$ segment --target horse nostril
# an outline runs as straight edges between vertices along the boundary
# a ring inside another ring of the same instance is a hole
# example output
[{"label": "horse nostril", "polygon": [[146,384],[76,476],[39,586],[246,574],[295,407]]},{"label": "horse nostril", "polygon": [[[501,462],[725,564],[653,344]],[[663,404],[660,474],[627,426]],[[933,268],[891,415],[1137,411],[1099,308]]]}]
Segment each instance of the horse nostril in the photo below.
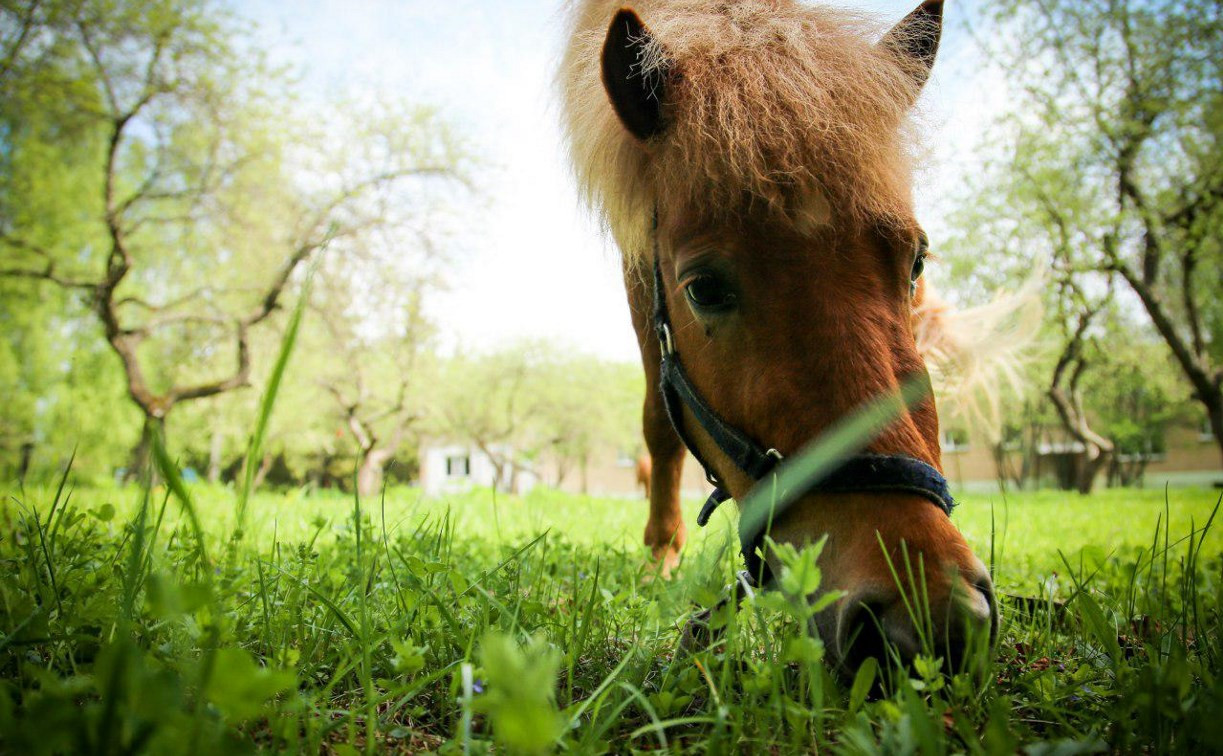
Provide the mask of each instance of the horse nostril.
[{"label": "horse nostril", "polygon": [[972,586],[985,600],[986,606],[991,616],[996,620],[997,610],[998,609],[993,590],[992,582],[986,578],[984,581],[979,581]]},{"label": "horse nostril", "polygon": [[965,671],[972,666],[973,660],[993,647],[997,637],[999,621],[992,583],[987,575],[983,573],[975,579],[965,581],[967,591],[954,601],[947,616],[948,622],[944,628],[940,651],[945,653],[949,670],[954,672]]},{"label": "horse nostril", "polygon": [[873,657],[881,664],[886,666],[890,659],[898,658],[901,663],[907,665],[917,653],[919,648],[913,628],[906,622],[897,620],[897,615],[904,612],[897,599],[869,595],[847,601],[840,617],[837,648],[840,661],[848,670],[854,670],[868,658]]},{"label": "horse nostril", "polygon": [[967,581],[970,588],[966,601],[961,602],[961,610],[965,615],[965,621],[969,625],[989,626],[991,645],[996,639],[999,619],[997,602],[994,594],[992,580],[982,566],[974,577],[970,575]]},{"label": "horse nostril", "polygon": [[987,574],[983,574],[973,583],[973,587],[985,600],[985,605],[988,613],[989,631],[989,644],[992,649],[997,640],[1000,622],[999,607],[994,593],[992,581]]},{"label": "horse nostril", "polygon": [[876,657],[882,664],[886,659],[886,642],[882,627],[884,608],[880,602],[858,601],[848,602],[840,620],[837,643],[840,660],[850,670],[857,669],[868,657]]},{"label": "horse nostril", "polygon": [[836,646],[837,657],[847,670],[853,671],[871,656],[885,665],[894,660],[907,668],[918,654],[944,658],[945,670],[955,672],[966,670],[981,649],[992,647],[997,635],[998,618],[992,586],[987,575],[976,579],[964,579],[958,584],[962,587],[918,613],[919,627],[915,626],[912,613],[919,609],[900,595],[870,591],[848,598],[841,611],[837,627]]}]

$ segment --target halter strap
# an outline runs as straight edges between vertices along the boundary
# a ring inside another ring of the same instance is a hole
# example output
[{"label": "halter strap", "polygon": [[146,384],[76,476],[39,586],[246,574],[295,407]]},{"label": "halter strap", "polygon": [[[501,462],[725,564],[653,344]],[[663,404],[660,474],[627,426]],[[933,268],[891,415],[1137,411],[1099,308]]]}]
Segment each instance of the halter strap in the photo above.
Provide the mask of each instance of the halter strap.
[{"label": "halter strap", "polygon": [[[690,381],[674,347],[660,266],[656,255],[654,269],[654,324],[661,351],[660,380],[666,411],[678,435],[705,470],[707,480],[715,487],[716,496],[724,487],[717,478],[712,468],[702,457],[684,428],[681,406],[686,405],[694,417],[723,453],[738,467],[755,479],[763,478],[783,458],[777,450],[764,447],[724,420],[705,402]],[[698,517],[698,524],[705,525]]]},{"label": "halter strap", "polygon": [[[691,382],[679,358],[670,321],[658,251],[657,214],[654,220],[653,326],[660,345],[660,389],[668,417],[678,436],[704,470],[706,478],[714,488],[697,516],[697,525],[705,527],[716,508],[731,496],[685,429],[683,410],[685,406],[715,444],[730,461],[759,483],[784,459],[776,449],[763,446],[723,419],[704,400]],[[929,463],[904,455],[860,454],[846,458],[841,465],[808,488],[808,493],[869,492],[902,492],[922,496],[949,515],[955,505],[945,477]],[[741,550],[749,575],[763,585],[771,581],[768,565],[758,553],[767,525],[752,533],[740,531]]]}]

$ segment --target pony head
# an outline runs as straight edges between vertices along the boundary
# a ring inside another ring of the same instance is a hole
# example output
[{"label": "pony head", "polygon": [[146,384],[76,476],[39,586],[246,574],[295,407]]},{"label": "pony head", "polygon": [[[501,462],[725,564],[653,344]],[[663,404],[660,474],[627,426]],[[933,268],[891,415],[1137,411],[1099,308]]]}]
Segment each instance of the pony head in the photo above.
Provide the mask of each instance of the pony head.
[{"label": "pony head", "polygon": [[[942,0],[928,0],[881,37],[861,16],[779,0],[644,0],[631,8],[599,0],[586,0],[574,9],[574,30],[561,73],[566,131],[581,192],[602,217],[622,250],[629,287],[650,287],[656,258],[676,348],[692,383],[719,416],[761,444],[789,455],[871,400],[926,374],[911,323],[927,241],[913,210],[909,116],[935,58],[941,29]],[[774,540],[801,544],[829,536],[820,560],[825,588],[845,590],[845,597],[815,623],[833,657],[849,668],[891,646],[908,660],[925,647],[958,664],[970,636],[990,636],[996,617],[989,574],[943,511],[918,494],[864,492],[808,495],[771,526]],[[910,456],[940,469],[939,427],[933,398],[908,410],[871,443],[868,452]],[[690,416],[690,441],[737,500],[756,482],[728,458]],[[642,341],[648,375],[659,347]]]}]

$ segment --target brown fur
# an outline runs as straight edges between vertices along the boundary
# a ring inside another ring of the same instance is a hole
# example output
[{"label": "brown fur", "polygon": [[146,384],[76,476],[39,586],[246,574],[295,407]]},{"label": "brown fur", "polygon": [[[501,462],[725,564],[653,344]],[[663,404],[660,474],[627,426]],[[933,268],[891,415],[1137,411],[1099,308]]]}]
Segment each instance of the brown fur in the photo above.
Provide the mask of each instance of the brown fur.
[{"label": "brown fur", "polygon": [[637,457],[635,464],[635,472],[637,485],[641,486],[645,494],[648,496],[650,488],[651,470],[652,466],[650,456],[644,454]]}]

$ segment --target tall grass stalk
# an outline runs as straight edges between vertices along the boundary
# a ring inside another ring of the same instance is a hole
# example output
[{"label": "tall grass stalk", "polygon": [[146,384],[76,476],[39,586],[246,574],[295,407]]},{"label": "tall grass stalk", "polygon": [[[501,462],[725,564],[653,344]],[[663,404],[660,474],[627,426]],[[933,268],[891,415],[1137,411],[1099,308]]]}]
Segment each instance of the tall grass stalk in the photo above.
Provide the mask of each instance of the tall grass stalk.
[{"label": "tall grass stalk", "polygon": [[305,308],[309,301],[314,277],[319,261],[326,252],[331,240],[330,230],[307,272],[297,301],[287,323],[272,370],[257,409],[254,428],[249,439],[243,467],[243,479],[236,503],[234,529],[230,539],[232,544],[242,539],[249,501],[267,430],[279,391],[296,344]]},{"label": "tall grass stalk", "polygon": [[929,381],[912,378],[896,392],[879,396],[834,425],[798,453],[784,461],[767,479],[756,486],[742,501],[740,519],[740,533],[761,533],[777,515],[840,465],[842,461],[857,453],[903,413],[929,395]]}]

